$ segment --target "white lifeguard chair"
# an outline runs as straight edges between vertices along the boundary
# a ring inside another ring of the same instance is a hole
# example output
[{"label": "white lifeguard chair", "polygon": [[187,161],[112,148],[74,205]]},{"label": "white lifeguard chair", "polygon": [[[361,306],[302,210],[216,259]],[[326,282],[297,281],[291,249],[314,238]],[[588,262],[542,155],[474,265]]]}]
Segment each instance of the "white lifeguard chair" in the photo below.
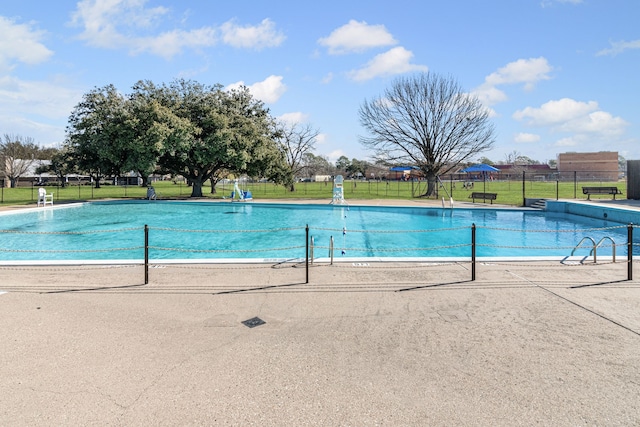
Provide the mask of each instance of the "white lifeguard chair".
[{"label": "white lifeguard chair", "polygon": [[336,175],[334,179],[333,185],[333,189],[332,198],[331,204],[337,204],[342,205],[346,204],[344,197],[344,180],[342,175]]},{"label": "white lifeguard chair", "polygon": [[47,194],[46,190],[43,186],[38,189],[38,199],[37,204],[39,208],[42,203],[42,206],[47,206],[45,205],[49,204],[53,207],[53,194]]}]

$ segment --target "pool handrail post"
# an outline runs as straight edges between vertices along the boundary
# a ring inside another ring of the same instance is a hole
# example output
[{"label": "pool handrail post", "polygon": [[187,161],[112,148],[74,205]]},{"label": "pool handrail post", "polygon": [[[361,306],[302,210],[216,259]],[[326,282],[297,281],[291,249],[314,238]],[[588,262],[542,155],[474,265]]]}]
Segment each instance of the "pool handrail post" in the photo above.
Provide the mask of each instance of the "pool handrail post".
[{"label": "pool handrail post", "polygon": [[149,261],[149,231],[148,226],[146,223],[144,226],[144,240],[145,238],[144,247],[144,267],[145,275],[144,284],[147,285],[148,283]]},{"label": "pool handrail post", "polygon": [[305,228],[306,236],[306,265],[305,270],[306,276],[305,283],[308,284],[309,282],[309,228],[308,223]]},{"label": "pool handrail post", "polygon": [[329,256],[330,258],[330,265],[333,265],[334,251],[334,240],[333,236],[330,236]]},{"label": "pool handrail post", "polygon": [[475,282],[476,276],[476,228],[475,223],[472,223],[471,230],[471,268],[472,276],[471,280]]},{"label": "pool handrail post", "polygon": [[628,234],[627,251],[628,255],[627,266],[627,280],[633,280],[633,227],[633,223],[628,223]]}]

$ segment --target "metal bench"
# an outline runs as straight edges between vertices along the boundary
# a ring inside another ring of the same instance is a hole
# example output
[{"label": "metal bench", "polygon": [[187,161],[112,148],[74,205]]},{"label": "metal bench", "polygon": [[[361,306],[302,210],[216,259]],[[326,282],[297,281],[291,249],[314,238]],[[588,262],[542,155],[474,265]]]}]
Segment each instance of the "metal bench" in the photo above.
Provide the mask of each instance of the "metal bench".
[{"label": "metal bench", "polygon": [[613,195],[613,199],[615,200],[616,195],[623,193],[615,186],[609,187],[582,187],[583,194],[587,194],[587,200],[590,200],[590,194],[606,194]]},{"label": "metal bench", "polygon": [[468,198],[472,198],[472,202],[475,203],[475,199],[490,200],[492,205],[493,200],[496,200],[497,196],[497,193],[490,193],[476,192],[472,192]]}]

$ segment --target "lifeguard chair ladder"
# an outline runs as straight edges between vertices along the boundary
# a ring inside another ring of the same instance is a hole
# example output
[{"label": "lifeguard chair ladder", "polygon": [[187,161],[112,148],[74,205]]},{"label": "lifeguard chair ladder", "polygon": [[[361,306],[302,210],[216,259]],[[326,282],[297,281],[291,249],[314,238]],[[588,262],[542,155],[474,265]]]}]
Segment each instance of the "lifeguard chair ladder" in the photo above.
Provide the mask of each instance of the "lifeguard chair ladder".
[{"label": "lifeguard chair ladder", "polygon": [[344,187],[343,189],[344,180],[342,175],[338,175],[334,177],[333,188],[333,192],[331,204],[337,204],[342,205],[346,204],[344,197]]}]

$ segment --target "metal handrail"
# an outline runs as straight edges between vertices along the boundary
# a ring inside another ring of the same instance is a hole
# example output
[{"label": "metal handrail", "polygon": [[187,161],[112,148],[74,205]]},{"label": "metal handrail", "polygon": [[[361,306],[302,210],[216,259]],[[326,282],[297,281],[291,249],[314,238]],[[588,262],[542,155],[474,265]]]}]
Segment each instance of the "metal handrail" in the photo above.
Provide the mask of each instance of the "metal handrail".
[{"label": "metal handrail", "polygon": [[591,253],[593,253],[594,259],[594,264],[596,261],[596,243],[594,239],[590,237],[586,236],[588,237],[583,237],[580,241],[574,248],[571,253],[572,257],[577,248],[578,249],[585,240],[589,240],[592,242],[593,246]]},{"label": "metal handrail", "polygon": [[330,236],[329,256],[330,258],[330,265],[333,265],[334,253],[334,240],[333,236]]},{"label": "metal handrail", "polygon": [[609,236],[604,236],[606,237],[601,238],[592,250],[591,253],[595,254],[594,255],[594,262],[596,262],[596,256],[595,252],[597,248],[598,247],[599,247],[604,240],[610,240],[612,244],[612,251],[613,261],[615,264],[616,260],[616,244],[613,238]]}]

